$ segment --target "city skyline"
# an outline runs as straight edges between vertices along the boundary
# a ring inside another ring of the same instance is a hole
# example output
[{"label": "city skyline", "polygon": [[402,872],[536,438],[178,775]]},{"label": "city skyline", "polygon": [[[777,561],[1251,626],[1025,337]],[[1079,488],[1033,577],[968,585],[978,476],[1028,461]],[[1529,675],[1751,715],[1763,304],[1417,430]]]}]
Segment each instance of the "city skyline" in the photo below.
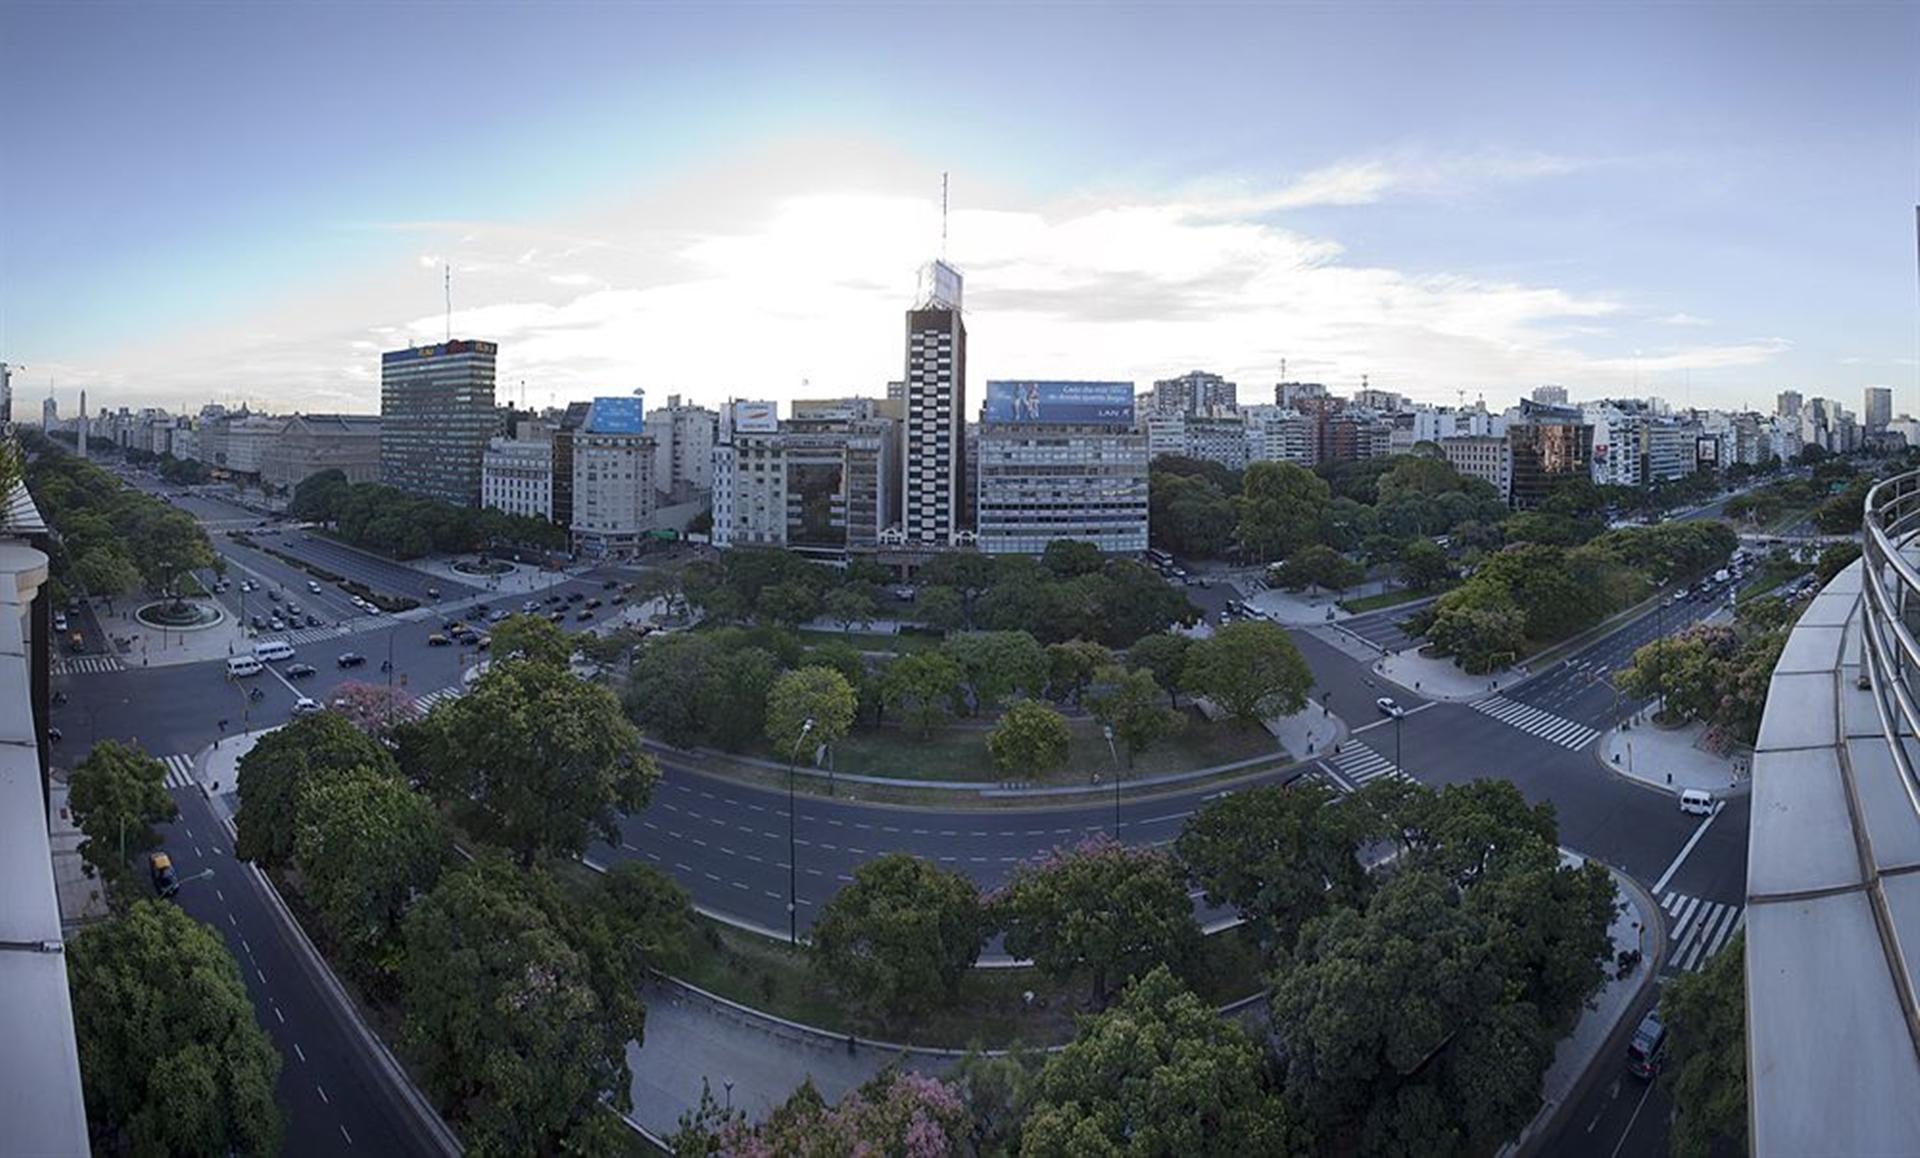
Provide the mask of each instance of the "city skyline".
[{"label": "city skyline", "polygon": [[[1914,409],[1911,137],[1898,61],[1917,16],[1863,5],[1837,21],[1820,10],[1606,12],[1145,10],[1105,13],[1117,34],[1087,41],[1082,10],[917,12],[759,9],[745,36],[692,11],[484,9],[465,14],[464,36],[524,46],[526,63],[509,101],[456,62],[409,50],[436,35],[430,13],[397,10],[370,24],[319,9],[134,12],[108,29],[52,7],[13,8],[1,19],[23,59],[0,83],[12,111],[8,218],[33,224],[9,239],[0,295],[0,353],[31,367],[14,382],[20,398],[90,388],[97,404],[196,406],[209,399],[253,399],[275,410],[371,412],[377,405],[379,353],[443,336],[442,269],[453,267],[453,331],[501,344],[500,398],[539,406],[634,389],[703,401],[878,393],[900,373],[898,328],[920,262],[941,253],[940,173],[954,177],[945,251],[968,277],[972,376],[1152,380],[1203,367],[1257,389],[1282,377],[1393,390],[1436,404],[1484,392],[1495,409],[1547,382],[1587,395],[1662,395],[1677,405],[1756,408],[1784,387],[1853,401],[1867,385],[1891,385],[1897,411]],[[869,92],[908,82],[892,48],[931,37],[954,59],[935,127]],[[322,109],[292,99],[321,70],[357,90]],[[100,91],[52,102],[82,52]],[[1206,83],[1155,71],[1204,53]],[[1290,50],[1281,75],[1254,69],[1274,44]],[[1790,63],[1802,83],[1789,95],[1773,82]],[[1452,45],[1443,64],[1428,48],[1443,31]]]}]

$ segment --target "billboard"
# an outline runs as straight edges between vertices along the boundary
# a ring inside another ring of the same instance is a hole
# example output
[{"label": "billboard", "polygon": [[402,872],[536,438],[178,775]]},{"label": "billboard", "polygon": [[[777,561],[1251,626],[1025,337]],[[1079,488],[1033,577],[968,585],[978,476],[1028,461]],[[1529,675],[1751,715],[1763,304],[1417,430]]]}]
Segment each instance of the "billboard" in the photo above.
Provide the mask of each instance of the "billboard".
[{"label": "billboard", "polygon": [[1019,423],[1026,422],[1131,426],[1134,419],[1134,388],[1131,382],[1087,381],[988,381],[981,420],[988,423]]},{"label": "billboard", "polygon": [[943,308],[955,310],[961,309],[962,295],[962,275],[953,267],[941,259],[928,263],[921,268],[918,302],[922,308]]},{"label": "billboard", "polygon": [[737,432],[752,433],[778,433],[777,404],[770,401],[737,401],[732,404],[732,429]]}]

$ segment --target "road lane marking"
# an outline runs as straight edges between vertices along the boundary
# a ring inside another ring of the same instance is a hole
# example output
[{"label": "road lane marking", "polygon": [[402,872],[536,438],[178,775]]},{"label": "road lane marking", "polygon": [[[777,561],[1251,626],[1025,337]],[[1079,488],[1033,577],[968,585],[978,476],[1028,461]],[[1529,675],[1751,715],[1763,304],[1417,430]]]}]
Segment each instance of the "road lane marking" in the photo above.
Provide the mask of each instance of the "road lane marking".
[{"label": "road lane marking", "polygon": [[1663,891],[1668,883],[1684,862],[1708,828],[1717,818],[1724,807],[1724,802],[1715,803],[1714,809],[1698,827],[1663,874],[1654,885],[1652,890],[1656,895]]},{"label": "road lane marking", "polygon": [[324,1102],[330,1104],[330,1099],[321,1085],[316,1082],[316,1089]]},{"label": "road lane marking", "polygon": [[267,981],[262,971],[256,968],[256,975],[263,986],[267,984]]},{"label": "road lane marking", "polygon": [[690,866],[680,862],[675,862],[673,867],[677,870],[684,873],[690,873],[693,871]]},{"label": "road lane marking", "polygon": [[1655,1084],[1651,1081],[1646,1083],[1645,1088],[1616,1145],[1611,1153],[1610,1158],[1617,1158],[1643,1107]]},{"label": "road lane marking", "polygon": [[297,1057],[304,1064],[307,1060],[304,1055],[304,1051],[298,1043],[294,1043],[294,1047]]},{"label": "road lane marking", "polygon": [[352,1136],[348,1131],[344,1124],[340,1124],[339,1129],[349,1146],[354,1145],[354,1141]]},{"label": "road lane marking", "polygon": [[243,948],[250,957],[253,956],[253,952],[247,939],[243,937],[242,940]]},{"label": "road lane marking", "polygon": [[285,1020],[283,1014],[276,1004],[272,1008],[278,1022],[284,1024]]}]

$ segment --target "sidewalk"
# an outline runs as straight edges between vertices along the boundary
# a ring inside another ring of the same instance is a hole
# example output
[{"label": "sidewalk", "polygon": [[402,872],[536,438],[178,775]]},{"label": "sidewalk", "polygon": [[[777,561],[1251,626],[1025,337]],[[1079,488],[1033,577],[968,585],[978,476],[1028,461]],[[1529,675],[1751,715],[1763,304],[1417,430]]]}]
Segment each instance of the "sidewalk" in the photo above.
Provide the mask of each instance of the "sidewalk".
[{"label": "sidewalk", "polygon": [[1452,659],[1422,655],[1417,648],[1396,653],[1389,653],[1372,664],[1373,672],[1426,699],[1455,702],[1479,699],[1516,686],[1529,677],[1528,665],[1501,669],[1482,675],[1473,675],[1461,670]]},{"label": "sidewalk", "polygon": [[[398,564],[453,582],[479,589],[475,596],[464,595],[443,601],[446,605],[463,603],[472,598],[542,591],[576,577],[576,572],[569,570],[547,572],[534,565],[514,563],[512,571],[499,575],[489,576],[464,573],[452,568],[453,558],[423,557]],[[376,555],[389,563],[395,562]]]},{"label": "sidewalk", "polygon": [[[115,613],[110,615],[101,601],[95,601],[92,609],[101,630],[111,643],[117,639],[131,639],[128,648],[111,647],[110,653],[129,669],[196,663],[218,658],[223,659],[251,648],[251,642],[236,616],[222,606],[223,617],[218,623],[202,628],[184,630],[153,627],[134,618],[132,612],[154,600],[147,597],[128,595],[114,601]],[[188,602],[217,605],[217,601],[196,597]]]},{"label": "sidewalk", "polygon": [[1750,792],[1751,756],[1722,756],[1709,750],[1704,742],[1709,725],[1700,720],[1678,728],[1665,728],[1646,722],[1648,714],[1641,715],[1632,729],[1613,728],[1605,733],[1595,751],[1596,758],[1611,773],[1676,796],[1684,789],[1702,789],[1720,797]]}]

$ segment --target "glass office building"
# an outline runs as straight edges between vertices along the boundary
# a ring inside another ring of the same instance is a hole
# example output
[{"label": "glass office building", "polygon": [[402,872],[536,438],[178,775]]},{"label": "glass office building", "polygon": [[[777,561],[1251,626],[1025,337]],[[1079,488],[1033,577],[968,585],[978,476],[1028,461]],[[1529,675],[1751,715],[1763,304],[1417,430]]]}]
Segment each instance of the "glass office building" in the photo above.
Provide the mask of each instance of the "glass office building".
[{"label": "glass office building", "polygon": [[494,405],[496,343],[472,340],[457,340],[382,354],[380,476],[383,483],[413,495],[466,506],[479,504],[484,453],[499,424]]}]

